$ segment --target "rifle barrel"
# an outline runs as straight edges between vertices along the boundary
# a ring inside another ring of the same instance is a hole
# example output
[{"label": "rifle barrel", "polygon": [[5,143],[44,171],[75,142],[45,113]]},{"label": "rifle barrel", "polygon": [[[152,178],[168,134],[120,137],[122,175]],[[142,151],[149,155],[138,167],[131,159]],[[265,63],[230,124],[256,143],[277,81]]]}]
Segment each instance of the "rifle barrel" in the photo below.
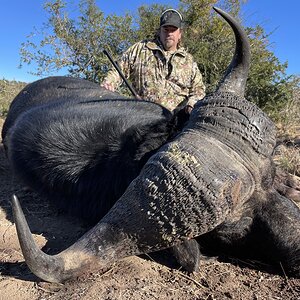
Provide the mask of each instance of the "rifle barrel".
[{"label": "rifle barrel", "polygon": [[103,52],[108,58],[115,68],[119,74],[120,76],[123,80],[130,91],[135,98],[139,99],[139,97],[138,95],[131,85],[125,77],[117,63],[115,62],[109,52],[105,49],[104,48]]}]

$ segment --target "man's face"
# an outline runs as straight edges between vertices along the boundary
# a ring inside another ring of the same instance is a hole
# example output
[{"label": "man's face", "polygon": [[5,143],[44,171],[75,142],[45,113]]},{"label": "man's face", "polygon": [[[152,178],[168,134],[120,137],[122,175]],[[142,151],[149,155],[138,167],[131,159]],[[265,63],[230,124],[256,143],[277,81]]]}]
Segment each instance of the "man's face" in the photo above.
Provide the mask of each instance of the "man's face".
[{"label": "man's face", "polygon": [[177,48],[178,42],[180,41],[181,37],[181,29],[173,26],[163,26],[161,27],[160,28],[160,40],[163,45],[165,50],[170,51],[175,51]]}]

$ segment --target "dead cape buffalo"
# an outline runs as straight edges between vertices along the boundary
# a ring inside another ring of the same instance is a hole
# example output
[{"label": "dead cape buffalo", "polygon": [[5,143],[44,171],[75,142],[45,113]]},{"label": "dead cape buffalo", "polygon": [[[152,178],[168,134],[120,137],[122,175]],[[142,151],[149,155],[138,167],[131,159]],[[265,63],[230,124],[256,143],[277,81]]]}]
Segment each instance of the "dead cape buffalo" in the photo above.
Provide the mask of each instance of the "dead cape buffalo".
[{"label": "dead cape buffalo", "polygon": [[[196,257],[192,263],[197,264],[197,250],[196,243],[224,251],[254,255],[274,263],[280,262],[288,274],[300,276],[300,210],[293,202],[277,193],[272,186],[274,171],[271,158],[275,143],[275,127],[269,118],[258,108],[243,98],[248,73],[250,56],[249,43],[244,31],[235,19],[219,9],[214,9],[231,25],[236,38],[236,48],[234,57],[216,91],[196,105],[187,123],[177,134],[172,117],[160,107],[154,104],[125,100],[114,100],[111,113],[104,109],[109,100],[91,99],[87,101],[59,99],[26,109],[17,116],[7,128],[4,137],[8,157],[13,170],[26,184],[51,198],[56,198],[59,204],[69,209],[78,206],[89,211],[110,210],[103,218],[74,244],[59,254],[51,256],[40,251],[34,242],[17,198],[13,196],[12,205],[19,239],[25,260],[32,272],[44,280],[52,282],[62,282],[88,271],[108,265],[114,261],[130,255],[137,255],[174,246],[184,264],[192,257]],[[123,171],[131,172],[124,162],[112,158],[119,150],[136,171],[135,178],[124,183]],[[111,202],[110,193],[119,198],[111,209],[106,206],[106,196]],[[101,168],[111,168],[113,173],[103,174]],[[139,127],[144,128],[151,137],[145,137]],[[186,261],[182,254],[188,251],[192,252]],[[119,183],[125,191],[118,195]],[[112,179],[115,187],[109,186]],[[106,190],[108,184],[109,189],[103,194],[102,189]],[[151,144],[154,140],[159,142],[155,145]],[[127,106],[130,112],[126,113]]]}]

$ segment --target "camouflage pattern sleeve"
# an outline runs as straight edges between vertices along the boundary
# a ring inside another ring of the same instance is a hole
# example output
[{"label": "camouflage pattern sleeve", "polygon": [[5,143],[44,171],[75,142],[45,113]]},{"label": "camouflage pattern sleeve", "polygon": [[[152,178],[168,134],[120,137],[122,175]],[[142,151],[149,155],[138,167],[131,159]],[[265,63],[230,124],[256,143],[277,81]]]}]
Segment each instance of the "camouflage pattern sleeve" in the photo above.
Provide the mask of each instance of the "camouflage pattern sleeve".
[{"label": "camouflage pattern sleeve", "polygon": [[[105,87],[105,86],[109,86],[112,91],[115,91],[122,83],[122,79],[115,68],[111,68],[102,82],[101,85]],[[117,61],[118,64],[123,74],[127,79],[129,78],[130,70],[130,59],[131,48],[129,48]]]},{"label": "camouflage pattern sleeve", "polygon": [[[122,80],[117,71],[113,68],[111,68],[106,75],[106,76],[100,85],[112,91],[115,91],[121,84]],[[120,69],[122,70],[121,66]],[[120,66],[120,63],[119,64]]]},{"label": "camouflage pattern sleeve", "polygon": [[193,75],[190,89],[189,90],[188,100],[187,105],[193,107],[196,103],[199,100],[203,99],[205,96],[205,86],[203,82],[202,76],[198,67],[196,63],[197,62],[193,62],[193,67],[192,65],[193,71]]}]

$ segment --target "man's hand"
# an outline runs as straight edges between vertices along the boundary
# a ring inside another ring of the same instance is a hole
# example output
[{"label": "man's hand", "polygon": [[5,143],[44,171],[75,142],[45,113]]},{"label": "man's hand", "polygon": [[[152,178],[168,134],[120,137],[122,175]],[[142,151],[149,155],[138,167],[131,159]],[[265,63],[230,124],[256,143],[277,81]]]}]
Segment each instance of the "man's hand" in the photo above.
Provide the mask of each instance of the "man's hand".
[{"label": "man's hand", "polygon": [[193,108],[192,106],[188,105],[186,105],[184,109],[185,109],[185,113],[188,114],[190,114]]},{"label": "man's hand", "polygon": [[101,87],[102,87],[110,91],[114,92],[115,90],[112,84],[106,83],[102,84],[101,83]]}]

